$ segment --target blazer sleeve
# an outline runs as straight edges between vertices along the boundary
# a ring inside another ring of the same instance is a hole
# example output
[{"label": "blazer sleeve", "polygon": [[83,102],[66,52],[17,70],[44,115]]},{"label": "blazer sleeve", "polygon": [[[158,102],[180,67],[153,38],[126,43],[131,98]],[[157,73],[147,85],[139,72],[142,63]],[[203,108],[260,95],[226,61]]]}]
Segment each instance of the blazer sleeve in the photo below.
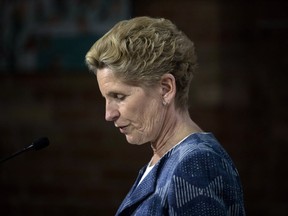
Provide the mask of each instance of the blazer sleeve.
[{"label": "blazer sleeve", "polygon": [[210,216],[221,216],[227,215],[236,216],[245,215],[242,197],[242,189],[237,170],[231,161],[216,152],[205,149],[197,149],[187,154],[179,161],[172,176],[171,185],[168,195],[168,207],[169,215],[187,215]]}]

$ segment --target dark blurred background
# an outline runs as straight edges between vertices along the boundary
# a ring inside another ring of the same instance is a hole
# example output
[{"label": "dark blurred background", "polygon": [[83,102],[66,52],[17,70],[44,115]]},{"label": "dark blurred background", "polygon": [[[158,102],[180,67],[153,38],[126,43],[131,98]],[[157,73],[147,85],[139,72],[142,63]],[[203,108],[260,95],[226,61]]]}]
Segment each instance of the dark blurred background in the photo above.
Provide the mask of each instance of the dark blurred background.
[{"label": "dark blurred background", "polygon": [[38,152],[28,152],[0,165],[0,215],[14,216],[101,215],[113,215],[134,181],[139,169],[149,160],[151,155],[150,146],[133,146],[126,143],[125,137],[118,132],[111,123],[106,123],[104,119],[104,102],[100,96],[95,78],[85,67],[84,56],[94,41],[102,35],[119,20],[142,15],[169,18],[195,42],[199,58],[200,68],[192,83],[191,100],[191,116],[203,129],[214,133],[232,157],[239,170],[244,188],[247,215],[260,216],[288,216],[287,157],[288,153],[287,122],[288,94],[287,81],[288,5],[287,1],[271,1],[169,0],[155,0],[151,1],[137,0],[58,0],[1,0],[0,8],[0,159],[28,145],[36,138],[47,135],[51,142],[49,147]]}]

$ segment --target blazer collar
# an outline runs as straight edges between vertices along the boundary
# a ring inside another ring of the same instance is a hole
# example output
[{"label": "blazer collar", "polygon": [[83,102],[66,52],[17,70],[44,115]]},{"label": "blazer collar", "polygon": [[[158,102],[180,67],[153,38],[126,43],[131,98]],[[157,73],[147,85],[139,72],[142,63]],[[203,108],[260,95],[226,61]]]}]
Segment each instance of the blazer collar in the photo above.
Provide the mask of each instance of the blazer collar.
[{"label": "blazer collar", "polygon": [[[159,173],[161,173],[161,169],[171,155],[175,151],[177,151],[178,147],[178,145],[177,145],[173,148],[162,157],[150,172],[143,180],[139,185],[140,180],[145,171],[146,167],[145,165],[141,170],[140,170],[137,178],[134,184],[124,200],[120,206],[116,214],[117,215],[132,215],[133,213],[139,205],[144,200],[151,194],[156,190],[156,185]],[[188,139],[183,139],[180,143],[186,142],[184,141]]]},{"label": "blazer collar", "polygon": [[158,172],[161,168],[164,160],[160,160],[153,168],[150,172],[143,180],[138,186],[138,184],[141,178],[145,171],[146,167],[146,166],[142,168],[139,172],[139,174],[134,184],[119,208],[117,214],[115,215],[131,215],[141,202],[147,198],[148,196],[154,192],[156,188],[156,184],[158,173]]}]

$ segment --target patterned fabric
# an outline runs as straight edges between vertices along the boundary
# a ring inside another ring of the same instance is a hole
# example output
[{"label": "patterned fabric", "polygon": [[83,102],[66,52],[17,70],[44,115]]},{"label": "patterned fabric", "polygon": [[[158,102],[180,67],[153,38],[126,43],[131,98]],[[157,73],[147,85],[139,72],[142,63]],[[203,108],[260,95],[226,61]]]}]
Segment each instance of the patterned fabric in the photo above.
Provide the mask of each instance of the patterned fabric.
[{"label": "patterned fabric", "polygon": [[146,166],[141,169],[135,183],[117,211],[116,215],[159,216],[168,215],[175,216],[179,215],[196,216],[245,216],[243,197],[243,193],[238,173],[231,159],[215,138],[211,133],[194,133],[188,137],[164,155],[161,159],[139,185],[137,185],[146,168]]}]

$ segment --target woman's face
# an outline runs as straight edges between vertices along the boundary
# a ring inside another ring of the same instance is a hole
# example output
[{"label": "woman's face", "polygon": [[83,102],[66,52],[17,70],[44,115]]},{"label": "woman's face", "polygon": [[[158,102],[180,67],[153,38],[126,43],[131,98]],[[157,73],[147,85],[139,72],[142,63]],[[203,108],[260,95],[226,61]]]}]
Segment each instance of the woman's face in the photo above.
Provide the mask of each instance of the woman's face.
[{"label": "woman's face", "polygon": [[132,86],[124,83],[115,76],[112,70],[105,68],[97,71],[97,79],[100,91],[106,101],[105,119],[108,121],[113,121],[115,126],[125,135],[128,142],[132,144],[141,144],[157,140],[164,123],[164,117],[166,113],[166,110],[162,103],[161,91],[161,87],[155,87],[151,89],[136,86]]}]

